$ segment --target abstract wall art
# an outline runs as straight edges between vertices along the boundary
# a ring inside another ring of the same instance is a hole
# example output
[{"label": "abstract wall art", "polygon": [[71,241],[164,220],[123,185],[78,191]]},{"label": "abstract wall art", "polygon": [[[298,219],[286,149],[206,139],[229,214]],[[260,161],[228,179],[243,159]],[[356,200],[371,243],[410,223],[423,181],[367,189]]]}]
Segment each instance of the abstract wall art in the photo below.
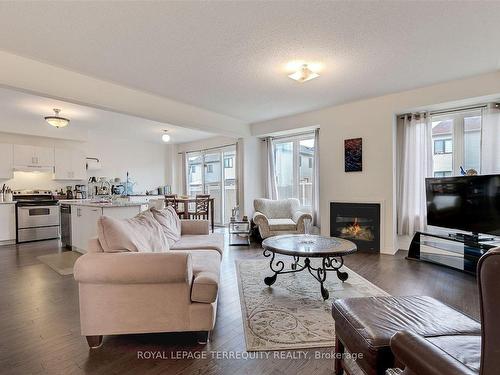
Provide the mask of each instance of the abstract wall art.
[{"label": "abstract wall art", "polygon": [[355,138],[351,139],[347,139],[344,141],[345,163],[345,172],[357,172],[362,171],[362,138]]}]

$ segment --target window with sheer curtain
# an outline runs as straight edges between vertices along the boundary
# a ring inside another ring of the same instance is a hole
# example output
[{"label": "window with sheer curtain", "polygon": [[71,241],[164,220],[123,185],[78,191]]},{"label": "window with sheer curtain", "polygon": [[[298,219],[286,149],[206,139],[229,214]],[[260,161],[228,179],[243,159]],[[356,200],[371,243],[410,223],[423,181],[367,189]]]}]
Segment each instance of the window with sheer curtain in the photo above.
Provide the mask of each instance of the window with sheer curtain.
[{"label": "window with sheer curtain", "polygon": [[314,174],[315,142],[314,133],[275,139],[273,140],[274,150],[274,164],[276,180],[277,199],[295,198],[299,199],[304,209],[312,211],[314,185],[315,181]]},{"label": "window with sheer curtain", "polygon": [[459,111],[441,112],[437,114],[421,114],[407,115],[401,118],[398,125],[398,151],[397,164],[398,176],[397,199],[398,235],[411,235],[416,231],[426,229],[426,210],[425,177],[442,177],[459,176],[467,171],[473,170],[480,174],[495,174],[500,173],[500,113],[499,106],[495,104],[490,104],[484,107]]}]

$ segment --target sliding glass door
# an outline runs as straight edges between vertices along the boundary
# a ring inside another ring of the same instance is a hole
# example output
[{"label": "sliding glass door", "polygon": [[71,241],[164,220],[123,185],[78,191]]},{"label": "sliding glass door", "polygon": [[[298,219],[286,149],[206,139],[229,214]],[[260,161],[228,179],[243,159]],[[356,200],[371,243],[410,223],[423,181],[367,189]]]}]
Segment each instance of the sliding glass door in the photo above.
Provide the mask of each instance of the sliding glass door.
[{"label": "sliding glass door", "polygon": [[236,150],[235,146],[229,146],[222,148],[212,149],[204,151],[191,152],[187,154],[186,162],[187,174],[187,193],[190,197],[199,194],[209,194],[214,200],[214,223],[217,225],[224,225],[228,223],[230,219],[232,210],[237,204],[237,187],[236,156]]}]

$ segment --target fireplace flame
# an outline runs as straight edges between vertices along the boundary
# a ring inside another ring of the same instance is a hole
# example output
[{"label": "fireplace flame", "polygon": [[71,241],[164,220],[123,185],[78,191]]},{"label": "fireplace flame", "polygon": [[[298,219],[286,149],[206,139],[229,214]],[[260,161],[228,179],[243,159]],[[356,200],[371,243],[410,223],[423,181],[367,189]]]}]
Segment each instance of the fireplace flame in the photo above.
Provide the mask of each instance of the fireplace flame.
[{"label": "fireplace flame", "polygon": [[370,228],[366,226],[361,225],[357,216],[352,223],[345,226],[341,229],[341,236],[345,238],[355,239],[369,241],[374,241],[374,235]]},{"label": "fireplace flame", "polygon": [[354,220],[353,224],[347,226],[346,229],[347,233],[350,235],[356,236],[359,235],[362,229],[358,222],[358,218],[356,217]]}]

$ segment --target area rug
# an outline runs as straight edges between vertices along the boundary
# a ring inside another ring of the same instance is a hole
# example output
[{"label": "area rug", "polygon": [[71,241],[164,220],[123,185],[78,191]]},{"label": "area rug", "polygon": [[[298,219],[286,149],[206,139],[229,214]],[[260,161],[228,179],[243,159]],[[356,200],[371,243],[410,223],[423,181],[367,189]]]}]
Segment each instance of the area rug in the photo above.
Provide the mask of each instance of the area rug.
[{"label": "area rug", "polygon": [[[317,280],[306,271],[290,274],[278,275],[276,282],[270,287],[264,284],[264,278],[273,274],[269,268],[269,260],[243,260],[237,261],[238,284],[247,351],[288,350],[306,348],[334,347],[335,333],[334,321],[331,314],[331,306],[334,299],[373,296],[387,296],[387,293],[346,267],[342,269],[350,274],[348,280],[343,283],[338,279],[335,272],[329,272],[325,284],[330,294],[330,298],[325,301],[321,297],[320,286]],[[287,265],[291,260],[283,259]]]},{"label": "area rug", "polygon": [[73,268],[74,264],[81,254],[74,251],[67,251],[54,254],[50,254],[36,257],[38,260],[48,266],[59,274],[62,275],[69,275],[73,274]]}]

